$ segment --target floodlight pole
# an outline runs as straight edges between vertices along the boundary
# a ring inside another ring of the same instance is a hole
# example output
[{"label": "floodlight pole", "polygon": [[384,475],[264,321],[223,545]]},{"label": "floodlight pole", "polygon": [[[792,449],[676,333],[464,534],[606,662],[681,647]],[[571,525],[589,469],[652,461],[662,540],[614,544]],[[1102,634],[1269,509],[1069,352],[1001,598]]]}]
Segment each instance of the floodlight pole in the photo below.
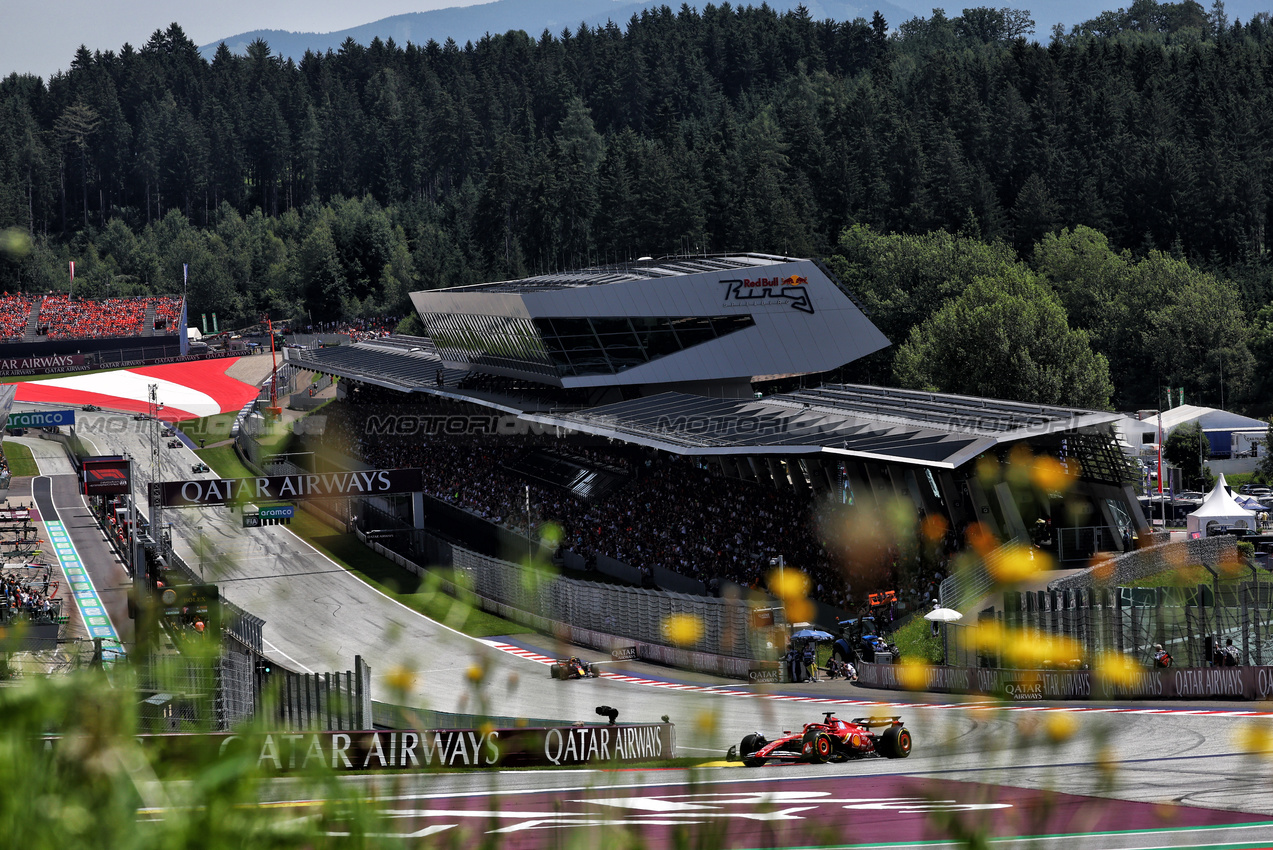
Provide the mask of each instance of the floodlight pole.
[{"label": "floodlight pole", "polygon": [[528,567],[533,561],[533,548],[534,544],[531,526],[530,495],[529,484],[525,484],[525,500],[527,523],[528,555]]}]

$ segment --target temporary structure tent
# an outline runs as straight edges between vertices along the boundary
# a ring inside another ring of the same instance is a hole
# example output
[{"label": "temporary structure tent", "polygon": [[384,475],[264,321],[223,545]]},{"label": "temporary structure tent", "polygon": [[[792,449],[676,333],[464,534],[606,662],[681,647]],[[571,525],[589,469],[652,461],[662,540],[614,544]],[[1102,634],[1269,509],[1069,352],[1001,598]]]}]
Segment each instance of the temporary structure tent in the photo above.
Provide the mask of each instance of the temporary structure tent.
[{"label": "temporary structure tent", "polygon": [[1210,533],[1221,528],[1244,528],[1252,531],[1256,529],[1255,512],[1244,509],[1237,503],[1229,492],[1223,475],[1221,475],[1216,486],[1207,496],[1198,510],[1187,516],[1187,528],[1190,533],[1199,532],[1206,536]]}]

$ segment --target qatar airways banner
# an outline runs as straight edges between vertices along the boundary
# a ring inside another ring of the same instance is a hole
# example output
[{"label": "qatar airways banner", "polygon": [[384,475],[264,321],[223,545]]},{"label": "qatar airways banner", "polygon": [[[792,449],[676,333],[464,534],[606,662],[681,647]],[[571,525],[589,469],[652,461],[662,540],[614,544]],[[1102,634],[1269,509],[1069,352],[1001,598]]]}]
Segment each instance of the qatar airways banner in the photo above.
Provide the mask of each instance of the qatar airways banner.
[{"label": "qatar airways banner", "polygon": [[80,354],[73,355],[52,355],[15,358],[0,358],[0,374],[32,374],[42,372],[54,372],[76,367],[84,367],[86,360],[85,356]]},{"label": "qatar airways banner", "polygon": [[177,507],[248,503],[260,500],[305,500],[317,498],[373,496],[423,491],[423,472],[417,469],[371,470],[333,473],[289,475],[236,479],[213,479],[155,482],[150,485],[150,501],[151,506]]},{"label": "qatar airways banner", "polygon": [[186,748],[204,746],[209,739],[218,743],[220,754],[248,755],[261,770],[282,772],[312,770],[359,771],[411,771],[444,768],[546,767],[593,764],[614,766],[675,758],[674,726],[668,723],[489,729],[448,729],[426,730],[284,732],[237,735],[168,735],[140,736],[142,743],[161,750],[160,757],[180,760]]},{"label": "qatar airways banner", "polygon": [[859,687],[989,696],[1016,702],[1043,700],[1188,699],[1220,699],[1265,700],[1273,697],[1273,666],[1147,669],[1139,670],[1129,677],[1116,679],[1100,675],[1092,670],[1009,670],[1005,669],[931,666],[917,672],[902,669],[901,665],[862,663],[857,666]]}]

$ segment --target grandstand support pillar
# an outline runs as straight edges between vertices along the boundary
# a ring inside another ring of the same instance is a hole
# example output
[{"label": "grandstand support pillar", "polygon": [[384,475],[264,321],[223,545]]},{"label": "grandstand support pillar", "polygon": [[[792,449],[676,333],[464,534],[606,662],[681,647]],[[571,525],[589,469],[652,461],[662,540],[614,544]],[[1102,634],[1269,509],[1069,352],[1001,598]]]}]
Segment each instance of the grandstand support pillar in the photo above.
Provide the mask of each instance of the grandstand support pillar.
[{"label": "grandstand support pillar", "polygon": [[1010,486],[1007,482],[1001,482],[994,487],[995,494],[998,499],[1006,527],[1005,532],[1017,539],[1023,541],[1028,541],[1029,537]]},{"label": "grandstand support pillar", "polygon": [[413,527],[417,529],[423,529],[426,527],[425,523],[424,492],[415,492],[411,494],[412,500],[412,513]]}]

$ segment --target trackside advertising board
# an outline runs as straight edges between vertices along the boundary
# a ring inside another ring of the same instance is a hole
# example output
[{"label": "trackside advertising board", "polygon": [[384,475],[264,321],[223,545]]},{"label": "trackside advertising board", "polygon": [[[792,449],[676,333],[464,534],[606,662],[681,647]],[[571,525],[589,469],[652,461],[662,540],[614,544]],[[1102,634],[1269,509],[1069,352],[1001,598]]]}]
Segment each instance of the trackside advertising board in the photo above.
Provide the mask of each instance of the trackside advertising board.
[{"label": "trackside advertising board", "polygon": [[997,697],[1012,701],[1110,699],[1210,699],[1265,700],[1273,698],[1273,666],[1144,669],[1119,680],[1102,676],[1091,670],[1010,670],[1006,669],[933,666],[922,670],[920,682],[914,680],[914,673],[909,671],[903,676],[899,665],[862,663],[857,666],[858,686],[896,690],[914,689],[929,692],[971,694]]},{"label": "trackside advertising board", "polygon": [[75,422],[75,409],[39,411],[25,411],[8,414],[7,423],[7,428],[46,428],[64,426],[73,426]]},{"label": "trackside advertising board", "polygon": [[173,507],[247,503],[262,500],[302,500],[318,498],[368,496],[417,492],[423,489],[422,469],[371,470],[333,473],[291,475],[236,479],[212,479],[156,482],[151,485],[150,504]]},{"label": "trackside advertising board", "polygon": [[261,770],[282,772],[311,770],[407,772],[441,768],[486,768],[573,766],[588,764],[619,765],[675,758],[675,729],[671,723],[489,729],[437,729],[385,731],[338,731],[255,733],[242,735],[193,735],[187,734],[139,736],[143,744],[163,750],[161,757],[179,759],[187,749],[215,744],[222,755],[247,753]]}]

